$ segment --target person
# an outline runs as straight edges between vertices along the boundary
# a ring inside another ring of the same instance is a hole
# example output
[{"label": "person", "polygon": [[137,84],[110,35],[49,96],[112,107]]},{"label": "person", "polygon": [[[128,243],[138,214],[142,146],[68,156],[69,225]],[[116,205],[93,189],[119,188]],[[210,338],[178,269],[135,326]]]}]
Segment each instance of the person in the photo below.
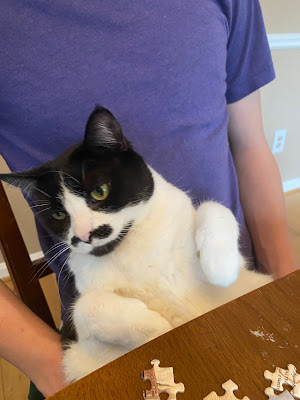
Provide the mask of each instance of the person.
[{"label": "person", "polygon": [[[71,2],[59,0],[35,3],[28,0],[20,4],[14,0],[3,4],[0,18],[2,29],[1,42],[0,151],[12,171],[29,169],[55,157],[66,148],[82,139],[85,121],[96,104],[101,104],[111,110],[120,122],[125,134],[148,163],[169,181],[190,194],[196,204],[205,199],[212,198],[231,208],[241,227],[241,249],[251,265],[273,274],[277,278],[295,270],[297,265],[288,234],[279,172],[264,137],[262,121],[259,89],[275,77],[262,16],[259,0],[193,0],[188,3],[176,0],[162,2],[107,0],[99,2],[75,0]],[[72,299],[67,267],[61,273],[59,286],[62,303],[62,316],[65,320]],[[42,248],[46,253],[55,240],[36,216],[36,222]],[[64,262],[58,254],[50,253],[52,269],[58,274]],[[27,372],[42,390],[42,372],[34,376]],[[6,343],[2,350],[8,359],[15,361],[14,352],[5,353]],[[31,338],[40,338],[38,325]],[[40,347],[35,346],[35,352],[47,357]],[[58,389],[54,384],[52,389],[43,392],[48,395]],[[58,350],[56,360],[61,361],[61,355]],[[58,336],[52,336],[54,344]]]}]

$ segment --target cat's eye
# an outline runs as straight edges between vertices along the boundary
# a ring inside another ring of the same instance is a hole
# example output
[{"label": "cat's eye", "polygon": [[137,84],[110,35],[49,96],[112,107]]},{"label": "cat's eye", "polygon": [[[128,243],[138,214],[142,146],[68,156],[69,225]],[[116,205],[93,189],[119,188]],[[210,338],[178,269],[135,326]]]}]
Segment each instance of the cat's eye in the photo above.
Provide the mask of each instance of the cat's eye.
[{"label": "cat's eye", "polygon": [[99,201],[105,200],[108,196],[109,192],[109,187],[107,184],[103,184],[98,186],[90,193],[90,195],[94,200]]},{"label": "cat's eye", "polygon": [[67,215],[63,212],[59,211],[57,212],[52,214],[52,217],[57,220],[64,220],[66,216]]}]

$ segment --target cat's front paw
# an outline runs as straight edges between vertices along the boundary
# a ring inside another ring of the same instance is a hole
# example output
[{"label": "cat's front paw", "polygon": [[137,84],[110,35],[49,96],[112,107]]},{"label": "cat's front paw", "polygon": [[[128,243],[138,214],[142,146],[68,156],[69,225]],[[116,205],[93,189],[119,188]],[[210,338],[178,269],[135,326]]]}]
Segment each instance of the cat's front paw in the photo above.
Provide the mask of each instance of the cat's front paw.
[{"label": "cat's front paw", "polygon": [[196,240],[197,248],[199,252],[200,262],[203,272],[210,283],[223,287],[227,287],[237,279],[240,265],[242,261],[242,257],[239,252],[238,247],[238,243],[239,229],[238,224],[234,216],[230,210],[217,202],[206,202],[201,204],[197,211],[197,225]]},{"label": "cat's front paw", "polygon": [[238,247],[233,245],[225,240],[214,240],[205,243],[201,246],[200,253],[200,265],[205,275],[209,282],[217,286],[226,287],[232,284],[237,279],[241,262],[241,257],[238,250]]},{"label": "cat's front paw", "polygon": [[78,342],[71,342],[67,348],[63,351],[63,359],[62,361],[66,384],[70,384],[112,361],[128,352],[130,349],[120,346],[103,343],[94,337],[90,337],[89,339]]},{"label": "cat's front paw", "polygon": [[136,335],[136,347],[143,344],[169,331],[173,328],[171,324],[168,321],[155,311],[147,310],[147,317],[142,321],[140,323],[136,328],[135,337]]}]

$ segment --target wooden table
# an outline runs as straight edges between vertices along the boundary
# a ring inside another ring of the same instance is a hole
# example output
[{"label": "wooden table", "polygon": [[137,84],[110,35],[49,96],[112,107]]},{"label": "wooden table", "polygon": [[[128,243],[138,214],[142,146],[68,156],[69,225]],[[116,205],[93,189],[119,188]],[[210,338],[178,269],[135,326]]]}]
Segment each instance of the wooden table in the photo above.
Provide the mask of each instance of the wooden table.
[{"label": "wooden table", "polygon": [[[201,400],[212,391],[216,391],[220,397],[224,394],[221,384],[231,378],[240,388],[234,394],[240,399],[247,395],[252,400],[267,400],[263,390],[270,385],[263,375],[264,370],[268,369],[273,372],[275,366],[286,368],[289,363],[295,364],[300,374],[300,270],[290,275],[216,309],[146,344],[98,370],[51,397],[51,400],[107,400],[143,400],[142,389],[150,389],[150,383],[141,381],[141,371],[152,367],[150,361],[155,358],[161,361],[160,367],[174,366],[175,382],[183,382],[185,386],[185,393],[176,395],[178,400]],[[163,394],[160,399],[167,399],[167,394]]]}]

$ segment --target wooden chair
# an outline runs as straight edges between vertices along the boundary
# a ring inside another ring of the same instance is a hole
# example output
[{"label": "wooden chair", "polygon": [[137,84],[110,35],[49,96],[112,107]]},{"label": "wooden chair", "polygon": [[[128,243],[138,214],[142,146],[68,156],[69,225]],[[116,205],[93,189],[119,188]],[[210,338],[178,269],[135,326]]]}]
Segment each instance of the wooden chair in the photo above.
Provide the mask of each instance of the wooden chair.
[{"label": "wooden chair", "polygon": [[[34,274],[39,270],[46,261],[44,258],[32,262],[29,255],[5,192],[2,184],[0,181],[0,248],[7,266],[10,276],[17,294],[24,303],[28,307],[51,327],[55,328],[55,324],[38,278],[33,278]],[[39,278],[41,278],[52,273],[51,269],[47,267]]]}]

